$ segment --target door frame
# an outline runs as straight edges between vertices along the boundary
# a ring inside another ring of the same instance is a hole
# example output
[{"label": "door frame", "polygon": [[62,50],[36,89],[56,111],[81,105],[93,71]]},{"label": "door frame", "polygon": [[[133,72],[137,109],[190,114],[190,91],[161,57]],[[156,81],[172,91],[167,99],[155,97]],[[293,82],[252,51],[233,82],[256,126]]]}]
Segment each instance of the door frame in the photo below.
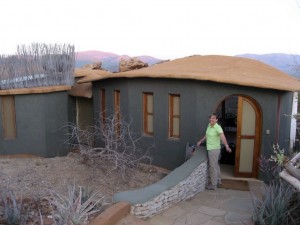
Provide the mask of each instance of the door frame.
[{"label": "door frame", "polygon": [[[260,155],[262,124],[262,113],[261,109],[256,101],[252,98],[248,96],[240,95],[238,95],[238,105],[237,126],[237,134],[235,160],[235,166],[234,175],[237,177],[251,177],[256,178],[258,177],[258,173],[259,165],[258,160]],[[249,138],[253,138],[254,140],[253,162],[252,163],[252,172],[250,173],[243,172],[239,172],[240,159],[240,155],[241,141],[242,138],[246,139]],[[241,135],[242,119],[242,107],[243,101],[247,101],[253,108],[255,112],[255,135],[254,135],[247,137],[247,135],[243,136]]]}]

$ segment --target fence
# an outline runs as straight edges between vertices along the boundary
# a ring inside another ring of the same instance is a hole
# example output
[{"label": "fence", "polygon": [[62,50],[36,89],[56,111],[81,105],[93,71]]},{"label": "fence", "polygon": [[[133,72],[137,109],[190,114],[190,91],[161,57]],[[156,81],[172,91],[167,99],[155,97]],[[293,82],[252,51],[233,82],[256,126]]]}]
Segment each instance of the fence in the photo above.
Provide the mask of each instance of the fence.
[{"label": "fence", "polygon": [[41,44],[36,43],[29,46],[18,46],[16,55],[0,55],[0,90],[24,88],[28,88],[46,86],[70,86],[74,84],[75,53],[75,49],[74,46],[65,44],[61,45],[57,44],[53,45]]}]

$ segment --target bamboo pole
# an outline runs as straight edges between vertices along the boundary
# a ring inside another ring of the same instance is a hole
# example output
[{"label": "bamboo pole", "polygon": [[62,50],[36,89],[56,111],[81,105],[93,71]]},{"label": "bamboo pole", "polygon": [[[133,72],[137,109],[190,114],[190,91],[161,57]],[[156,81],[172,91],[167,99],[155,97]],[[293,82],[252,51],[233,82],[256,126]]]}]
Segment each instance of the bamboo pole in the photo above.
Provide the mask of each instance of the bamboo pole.
[{"label": "bamboo pole", "polygon": [[48,86],[72,86],[74,83],[75,55],[75,49],[73,45],[65,44],[61,45],[57,44],[51,45],[35,43],[29,46],[21,45],[17,46],[17,54],[13,55],[0,55],[0,90]]}]

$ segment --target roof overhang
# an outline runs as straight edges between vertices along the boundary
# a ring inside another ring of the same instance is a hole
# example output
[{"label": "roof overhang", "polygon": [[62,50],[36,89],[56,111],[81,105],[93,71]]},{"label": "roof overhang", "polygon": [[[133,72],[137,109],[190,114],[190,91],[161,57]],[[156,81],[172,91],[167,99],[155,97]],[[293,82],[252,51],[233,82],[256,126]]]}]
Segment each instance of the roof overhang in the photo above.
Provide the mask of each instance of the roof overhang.
[{"label": "roof overhang", "polygon": [[37,94],[54,92],[67,91],[71,89],[71,86],[48,86],[46,87],[25,88],[15,89],[0,90],[0,96],[3,95],[13,95],[30,94]]}]

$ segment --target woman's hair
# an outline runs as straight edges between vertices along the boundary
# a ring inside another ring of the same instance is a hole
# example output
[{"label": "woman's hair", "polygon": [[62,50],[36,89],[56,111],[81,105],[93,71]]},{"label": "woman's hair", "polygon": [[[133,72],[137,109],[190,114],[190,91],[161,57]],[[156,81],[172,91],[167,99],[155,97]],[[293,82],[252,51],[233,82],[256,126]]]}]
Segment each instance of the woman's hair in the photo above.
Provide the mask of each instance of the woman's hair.
[{"label": "woman's hair", "polygon": [[218,115],[215,113],[213,113],[208,117],[211,118],[211,116],[215,116],[216,118],[217,119],[218,119]]}]

